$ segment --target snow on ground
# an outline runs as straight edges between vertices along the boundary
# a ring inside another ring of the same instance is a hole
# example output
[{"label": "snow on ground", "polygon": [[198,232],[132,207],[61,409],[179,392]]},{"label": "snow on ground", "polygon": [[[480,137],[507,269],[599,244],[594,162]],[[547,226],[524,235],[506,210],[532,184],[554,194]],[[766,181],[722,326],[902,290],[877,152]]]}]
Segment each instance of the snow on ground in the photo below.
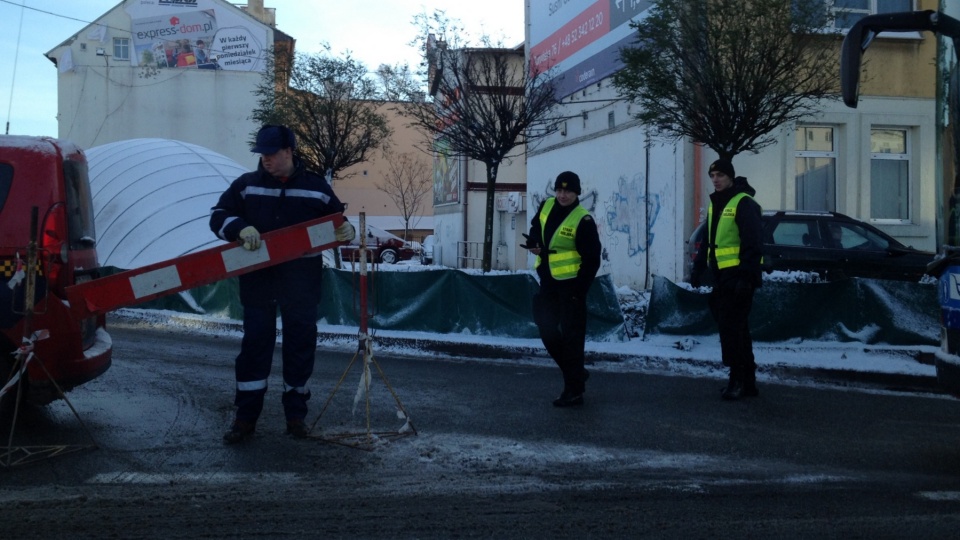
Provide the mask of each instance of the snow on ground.
[{"label": "snow on ground", "polygon": [[[683,374],[693,376],[724,376],[725,371],[720,363],[720,349],[718,335],[694,336],[656,335],[643,338],[643,323],[649,301],[649,291],[638,291],[625,286],[616,290],[627,323],[629,340],[622,342],[588,342],[585,347],[588,361],[599,359],[608,361],[595,362],[591,369],[606,371],[640,371]],[[757,342],[754,347],[759,368],[758,379],[768,379],[771,366],[936,377],[934,365],[919,362],[918,357],[932,358],[939,348],[930,346],[865,345],[861,342],[844,342],[795,340],[786,342]],[[404,343],[429,342],[497,347],[533,352],[521,359],[482,359],[489,362],[529,363],[546,366],[553,365],[543,350],[542,343],[536,339],[515,339],[467,334],[449,334],[377,330],[372,335],[385,341]],[[173,324],[192,328],[202,332],[240,335],[240,321],[213,318],[208,316],[170,312],[126,309],[118,311],[118,315],[140,319],[150,324]],[[324,346],[354,348],[357,340],[357,328],[319,324]],[[434,265],[423,265],[418,261],[405,261],[399,264],[378,266],[378,271],[422,271],[448,268]],[[388,346],[377,344],[377,351],[399,354],[424,356],[425,351],[421,346],[392,344]],[[816,281],[816,277],[801,273],[776,272],[766,279],[800,282]],[[480,274],[480,270],[465,269],[461,271]],[[514,272],[494,271],[489,274]]]}]

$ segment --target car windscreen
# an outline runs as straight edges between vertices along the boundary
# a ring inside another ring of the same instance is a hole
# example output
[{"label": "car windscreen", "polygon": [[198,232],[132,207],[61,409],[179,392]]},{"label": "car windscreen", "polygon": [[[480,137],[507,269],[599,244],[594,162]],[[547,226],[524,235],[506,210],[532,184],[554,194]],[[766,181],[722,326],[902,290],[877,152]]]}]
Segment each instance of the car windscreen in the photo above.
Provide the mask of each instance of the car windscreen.
[{"label": "car windscreen", "polygon": [[1,213],[9,194],[10,189],[12,185],[13,173],[13,168],[10,164],[4,163],[0,163],[0,211]]},{"label": "car windscreen", "polygon": [[886,250],[891,244],[892,240],[876,232],[858,224],[852,223],[841,223],[833,222],[826,225],[833,248],[842,249],[873,250]]},{"label": "car windscreen", "polygon": [[89,248],[93,246],[96,236],[95,231],[93,206],[88,177],[87,168],[84,162],[77,161],[67,158],[64,162],[64,176],[67,205],[68,231],[71,248]]},{"label": "car windscreen", "polygon": [[778,222],[775,222],[773,230],[769,237],[774,245],[800,247],[823,247],[819,232],[816,226],[816,222],[808,220],[782,220]]}]

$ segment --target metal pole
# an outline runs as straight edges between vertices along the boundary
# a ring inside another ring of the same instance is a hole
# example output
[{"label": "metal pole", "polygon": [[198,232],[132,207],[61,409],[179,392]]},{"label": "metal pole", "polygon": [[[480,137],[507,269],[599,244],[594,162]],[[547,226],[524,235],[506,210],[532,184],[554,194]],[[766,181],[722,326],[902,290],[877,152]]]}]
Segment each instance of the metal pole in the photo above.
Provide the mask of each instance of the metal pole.
[{"label": "metal pole", "polygon": [[359,255],[360,261],[360,274],[359,278],[360,296],[360,330],[361,336],[366,336],[368,331],[367,265],[366,237],[365,212],[361,212],[359,215],[360,230],[358,234],[361,234]]}]

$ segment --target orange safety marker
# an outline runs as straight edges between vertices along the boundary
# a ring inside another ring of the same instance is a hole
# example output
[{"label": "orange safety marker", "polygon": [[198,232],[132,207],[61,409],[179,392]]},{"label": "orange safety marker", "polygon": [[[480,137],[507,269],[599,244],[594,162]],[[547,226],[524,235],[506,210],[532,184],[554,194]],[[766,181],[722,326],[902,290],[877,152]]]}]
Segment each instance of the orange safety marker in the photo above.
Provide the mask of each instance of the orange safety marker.
[{"label": "orange safety marker", "polygon": [[208,284],[227,278],[281,263],[347,243],[336,241],[335,229],[346,220],[341,213],[262,234],[260,249],[250,252],[234,242],[150,265],[68,287],[66,293],[71,310],[79,317],[87,317],[138,304],[163,296]]}]

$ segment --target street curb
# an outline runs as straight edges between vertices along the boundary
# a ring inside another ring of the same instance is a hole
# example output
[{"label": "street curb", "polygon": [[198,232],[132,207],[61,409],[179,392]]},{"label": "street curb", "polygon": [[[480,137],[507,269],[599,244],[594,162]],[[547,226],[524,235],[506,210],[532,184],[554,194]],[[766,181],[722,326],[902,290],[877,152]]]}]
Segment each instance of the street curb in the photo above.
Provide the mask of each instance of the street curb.
[{"label": "street curb", "polygon": [[[938,385],[936,376],[785,365],[760,363],[757,370],[760,376],[773,376],[779,379],[809,381],[843,387],[868,387],[892,391],[943,394],[947,393]],[[404,349],[427,352],[455,358],[513,360],[550,358],[542,347],[506,344],[455,342],[418,337],[386,336],[373,334],[377,346],[401,355]],[[642,370],[657,372],[715,371],[720,376],[725,376],[725,370],[718,360],[707,360],[672,356],[665,357],[598,351],[587,351],[587,363],[607,362],[614,363],[632,362]],[[131,324],[145,324],[151,326],[177,327],[207,331],[221,331],[242,332],[242,323],[238,321],[217,321],[166,313],[127,312],[119,310],[110,315]],[[318,346],[330,346],[359,339],[359,332],[318,331]],[[927,363],[926,354],[919,350],[906,352],[901,349],[898,353],[916,358],[918,362]]]}]

